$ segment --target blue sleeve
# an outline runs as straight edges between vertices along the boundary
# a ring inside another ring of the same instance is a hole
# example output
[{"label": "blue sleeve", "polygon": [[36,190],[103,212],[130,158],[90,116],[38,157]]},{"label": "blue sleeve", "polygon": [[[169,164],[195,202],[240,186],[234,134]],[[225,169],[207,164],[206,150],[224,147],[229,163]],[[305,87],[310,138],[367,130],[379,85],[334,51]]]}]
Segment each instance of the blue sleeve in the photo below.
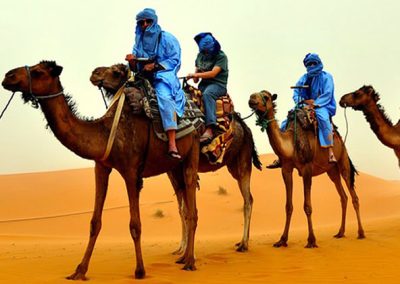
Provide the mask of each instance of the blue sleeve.
[{"label": "blue sleeve", "polygon": [[[293,92],[293,100],[296,105],[299,101],[303,100],[305,94],[305,90],[300,88],[295,88]],[[296,86],[300,86],[304,85],[304,84],[306,80],[306,76],[304,74],[298,81],[296,84]]]},{"label": "blue sleeve", "polygon": [[180,66],[181,62],[181,51],[179,43],[177,39],[171,35],[167,33],[163,33],[162,39],[160,42],[160,44],[158,52],[158,64],[159,64],[164,67],[165,70],[173,70],[178,66]]},{"label": "blue sleeve", "polygon": [[332,76],[330,74],[326,74],[323,79],[323,83],[321,89],[320,87],[320,92],[321,92],[317,98],[314,102],[315,105],[320,105],[318,106],[322,107],[326,106],[332,103],[332,99],[334,95],[334,84]]}]

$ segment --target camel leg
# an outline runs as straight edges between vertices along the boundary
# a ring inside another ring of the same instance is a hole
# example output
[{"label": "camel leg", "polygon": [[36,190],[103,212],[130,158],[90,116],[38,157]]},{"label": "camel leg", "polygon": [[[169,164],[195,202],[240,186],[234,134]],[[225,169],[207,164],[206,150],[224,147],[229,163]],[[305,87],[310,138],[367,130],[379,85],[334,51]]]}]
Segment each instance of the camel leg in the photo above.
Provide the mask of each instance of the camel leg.
[{"label": "camel leg", "polygon": [[243,204],[244,224],[242,240],[238,243],[236,245],[237,248],[236,251],[241,252],[247,251],[248,249],[249,236],[251,216],[252,212],[253,198],[251,194],[250,187],[251,168],[252,166],[251,157],[247,157],[241,158],[245,154],[243,150],[240,156],[234,164],[228,164],[227,166],[229,171],[233,177],[237,180],[240,191],[243,198],[244,206]]},{"label": "camel leg", "polygon": [[312,216],[311,194],[312,175],[312,171],[311,167],[306,166],[305,170],[302,175],[303,175],[304,197],[304,210],[307,217],[308,227],[309,230],[308,241],[307,245],[304,247],[309,248],[313,248],[318,247],[316,243],[316,239],[314,234],[312,221],[311,214]]},{"label": "camel leg", "polygon": [[[361,220],[360,211],[359,199],[356,193],[354,186],[355,185],[351,183],[351,175],[354,175],[351,170],[348,162],[345,162],[349,165],[346,167],[342,167],[341,172],[342,172],[342,176],[346,183],[346,185],[348,189],[352,199],[352,203],[356,214],[358,225],[358,238],[361,239],[365,238],[365,235],[364,230],[362,226]],[[349,159],[346,160],[349,161]]]},{"label": "camel leg", "polygon": [[285,208],[286,214],[286,219],[284,231],[279,241],[273,244],[274,247],[287,247],[288,236],[291,218],[293,210],[293,203],[292,199],[293,191],[293,179],[292,177],[293,169],[290,169],[286,168],[283,164],[282,173],[283,179],[285,184],[286,194],[286,204]]},{"label": "camel leg", "polygon": [[186,188],[183,192],[183,201],[186,209],[185,220],[187,227],[187,244],[186,249],[182,257],[176,261],[178,263],[184,263],[183,270],[196,270],[195,264],[194,251],[195,232],[196,230],[198,217],[197,213],[196,202],[196,194],[197,174],[199,155],[199,143],[194,143],[191,150],[190,156],[184,161],[183,174]]},{"label": "camel leg", "polygon": [[342,215],[341,224],[339,231],[334,237],[336,238],[340,238],[344,237],[345,231],[346,215],[348,198],[343,187],[341,183],[340,173],[338,171],[337,167],[333,167],[332,169],[327,172],[327,173],[329,177],[335,185],[337,191],[340,197],[342,211]]},{"label": "camel leg", "polygon": [[141,188],[138,187],[137,179],[138,179],[136,171],[132,170],[129,174],[123,176],[127,187],[129,201],[130,211],[130,222],[129,227],[131,236],[134,242],[135,248],[136,260],[135,279],[141,279],[145,277],[145,271],[143,261],[141,246],[141,226],[139,204],[139,200],[140,192]]},{"label": "camel leg", "polygon": [[90,234],[89,242],[86,249],[84,256],[81,262],[77,267],[74,273],[67,277],[67,279],[72,280],[86,280],[86,274],[92,253],[99,233],[102,225],[101,221],[102,213],[106,196],[109,178],[109,174],[111,173],[111,168],[106,167],[96,162],[95,167],[95,172],[96,190],[94,210],[91,221]]},{"label": "camel leg", "polygon": [[174,171],[172,172],[168,172],[168,176],[174,189],[178,204],[178,209],[181,221],[181,241],[179,246],[178,249],[173,252],[174,255],[182,254],[185,250],[187,245],[187,228],[185,220],[185,208],[183,200],[183,191],[185,190],[185,186],[182,175],[177,175],[176,173],[178,172]]}]

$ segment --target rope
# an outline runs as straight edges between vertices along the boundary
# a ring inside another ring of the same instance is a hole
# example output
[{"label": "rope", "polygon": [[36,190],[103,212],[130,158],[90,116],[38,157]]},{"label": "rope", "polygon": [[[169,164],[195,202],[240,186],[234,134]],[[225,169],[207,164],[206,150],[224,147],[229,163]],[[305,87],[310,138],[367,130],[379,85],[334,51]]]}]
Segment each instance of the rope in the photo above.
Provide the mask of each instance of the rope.
[{"label": "rope", "polygon": [[101,92],[104,104],[105,104],[106,109],[108,109],[108,106],[106,101],[105,96],[101,87],[99,87],[99,89]]},{"label": "rope", "polygon": [[253,115],[255,115],[253,114],[257,111],[254,110],[251,114],[241,119],[244,120],[245,120],[249,118]]},{"label": "rope", "polygon": [[14,91],[11,97],[7,103],[5,107],[1,113],[0,116],[0,120],[3,116],[3,115],[11,102],[12,98],[13,99],[15,93]]},{"label": "rope", "polygon": [[116,134],[116,132],[121,114],[125,99],[125,95],[124,90],[125,83],[118,91],[114,97],[113,100],[110,105],[111,107],[118,99],[118,103],[113,122],[109,138],[107,144],[105,152],[102,158],[101,157],[101,161],[105,161],[108,157],[111,151]]},{"label": "rope", "polygon": [[346,125],[346,131],[345,136],[344,143],[345,145],[346,141],[348,133],[348,121],[346,112],[346,108],[344,108],[344,113]]}]

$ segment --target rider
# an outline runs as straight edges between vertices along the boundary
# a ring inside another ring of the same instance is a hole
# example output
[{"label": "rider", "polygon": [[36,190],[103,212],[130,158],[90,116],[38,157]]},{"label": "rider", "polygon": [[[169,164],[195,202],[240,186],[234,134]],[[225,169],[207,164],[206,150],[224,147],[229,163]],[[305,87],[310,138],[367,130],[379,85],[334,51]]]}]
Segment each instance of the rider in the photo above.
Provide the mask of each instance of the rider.
[{"label": "rider", "polygon": [[199,47],[199,51],[195,63],[195,73],[189,73],[187,76],[188,79],[192,78],[196,84],[201,78],[201,81],[198,86],[202,93],[203,100],[205,111],[205,117],[206,129],[200,138],[200,142],[210,141],[214,137],[213,129],[217,125],[216,118],[216,102],[217,98],[226,95],[227,91],[228,71],[228,59],[224,52],[222,51],[219,43],[211,33],[207,32],[196,35],[194,38]]},{"label": "rider", "polygon": [[[329,162],[337,162],[333,152],[333,129],[331,121],[331,117],[335,115],[336,111],[336,102],[334,96],[334,82],[331,74],[323,70],[323,65],[318,55],[314,53],[308,53],[303,60],[304,65],[308,71],[299,80],[295,86],[310,86],[307,88],[295,88],[294,90],[293,99],[296,104],[303,102],[309,107],[315,110],[316,117],[318,122],[318,136],[321,147],[328,148],[329,154]],[[266,167],[271,169],[282,167],[279,158]],[[286,128],[287,120],[282,122],[281,129],[283,132]]]},{"label": "rider", "polygon": [[[185,103],[185,96],[177,76],[181,63],[181,49],[178,40],[171,34],[162,30],[158,23],[158,18],[154,9],[147,8],[137,14],[136,19],[135,42],[133,48],[132,54],[127,54],[125,60],[127,60],[131,69],[152,73],[151,82],[155,90],[164,130],[166,131],[169,140],[168,155],[172,158],[180,160],[181,158],[176,145],[177,116],[182,117]],[[151,63],[140,63],[135,60],[137,58],[149,58]]]}]

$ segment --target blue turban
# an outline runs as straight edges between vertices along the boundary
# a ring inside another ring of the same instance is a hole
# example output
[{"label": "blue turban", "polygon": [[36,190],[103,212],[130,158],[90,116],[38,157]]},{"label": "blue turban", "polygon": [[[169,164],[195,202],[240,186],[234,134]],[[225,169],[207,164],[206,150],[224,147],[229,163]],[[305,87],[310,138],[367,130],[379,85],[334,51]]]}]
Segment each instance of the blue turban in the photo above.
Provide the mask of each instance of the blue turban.
[{"label": "blue turban", "polygon": [[145,8],[144,10],[138,13],[136,17],[136,21],[138,22],[142,20],[149,19],[153,21],[153,23],[143,31],[142,30],[139,24],[136,25],[136,29],[135,33],[136,35],[135,40],[135,44],[133,49],[133,53],[136,57],[140,57],[153,58],[156,54],[156,49],[158,42],[159,36],[161,32],[161,28],[158,24],[158,18],[154,9],[149,8]]},{"label": "blue turban", "polygon": [[[306,67],[307,71],[307,75],[310,77],[314,77],[318,75],[322,72],[323,68],[323,65],[321,60],[317,54],[313,53],[308,53],[305,57],[303,61],[305,67]],[[312,62],[313,63],[315,64],[312,66],[306,66]]]},{"label": "blue turban", "polygon": [[217,54],[221,49],[221,47],[219,43],[214,37],[211,33],[207,32],[203,33],[200,33],[194,37],[194,41],[195,40],[199,47],[199,52],[208,54],[213,55]]}]

